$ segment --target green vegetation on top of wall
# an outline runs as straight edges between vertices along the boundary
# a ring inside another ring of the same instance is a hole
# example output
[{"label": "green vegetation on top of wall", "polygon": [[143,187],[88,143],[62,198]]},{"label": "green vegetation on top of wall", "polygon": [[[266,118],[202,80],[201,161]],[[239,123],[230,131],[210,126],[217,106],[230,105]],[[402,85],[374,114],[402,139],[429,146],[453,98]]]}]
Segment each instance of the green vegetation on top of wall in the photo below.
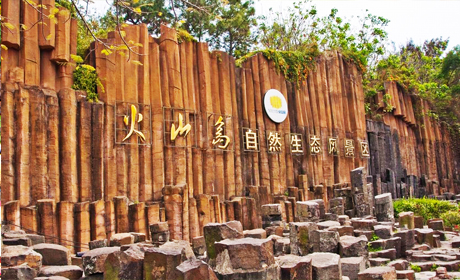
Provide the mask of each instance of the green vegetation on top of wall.
[{"label": "green vegetation on top of wall", "polygon": [[[443,214],[447,213],[450,211],[459,211],[459,206],[453,204],[448,201],[444,201],[435,199],[423,198],[412,198],[408,199],[403,199],[397,200],[393,202],[395,216],[399,216],[399,213],[411,211],[414,215],[423,217],[425,225],[427,220],[435,218],[441,218]],[[446,223],[446,219],[444,222]]]},{"label": "green vegetation on top of wall", "polygon": [[73,73],[73,78],[74,82],[72,86],[72,89],[85,91],[87,94],[87,100],[93,102],[97,102],[98,98],[97,87],[99,87],[104,93],[104,88],[99,78],[95,68],[89,65],[83,64],[79,64],[76,68]]}]

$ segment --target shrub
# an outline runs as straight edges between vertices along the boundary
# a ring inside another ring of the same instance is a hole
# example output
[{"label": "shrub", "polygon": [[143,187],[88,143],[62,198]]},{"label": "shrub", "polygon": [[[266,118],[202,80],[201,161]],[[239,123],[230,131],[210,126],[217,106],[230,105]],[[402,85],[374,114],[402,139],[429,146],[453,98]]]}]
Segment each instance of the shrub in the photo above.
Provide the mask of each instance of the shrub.
[{"label": "shrub", "polygon": [[98,101],[97,87],[99,86],[102,91],[105,91],[102,85],[94,67],[84,64],[80,64],[82,65],[78,65],[73,73],[73,77],[74,83],[72,86],[73,89],[86,91],[87,95],[87,101]]},{"label": "shrub", "polygon": [[410,263],[410,268],[415,272],[421,272],[421,267],[417,265],[411,264]]},{"label": "shrub", "polygon": [[413,198],[409,199],[403,199],[394,201],[394,207],[395,215],[398,216],[402,212],[412,211],[415,215],[423,217],[425,225],[428,219],[439,218],[441,214],[445,213],[449,211],[458,211],[458,206],[454,205],[447,201],[443,201],[435,199],[421,198]]},{"label": "shrub", "polygon": [[444,222],[444,225],[449,227],[456,228],[457,225],[457,228],[460,224],[460,214],[459,210],[450,210],[452,211],[448,211],[440,215],[440,218],[442,218]]}]

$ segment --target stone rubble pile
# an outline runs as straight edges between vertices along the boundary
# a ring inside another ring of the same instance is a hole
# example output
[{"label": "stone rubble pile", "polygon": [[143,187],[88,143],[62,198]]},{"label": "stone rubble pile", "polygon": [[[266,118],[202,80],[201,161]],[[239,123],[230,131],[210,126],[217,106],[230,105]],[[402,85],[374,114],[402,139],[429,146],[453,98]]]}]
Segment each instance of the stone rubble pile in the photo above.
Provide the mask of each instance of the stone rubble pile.
[{"label": "stone rubble pile", "polygon": [[204,235],[194,238],[191,244],[186,241],[170,240],[168,223],[160,222],[150,225],[151,240],[146,240],[146,235],[132,232],[113,234],[109,240],[95,240],[90,243],[87,251],[72,255],[67,247],[46,242],[44,237],[19,231],[8,231],[4,226],[2,253],[2,279],[130,279],[181,279],[185,280],[206,279],[289,279],[326,280],[416,279],[416,273],[423,279],[451,279],[460,270],[460,238],[459,233],[445,230],[442,220],[436,219],[427,221],[427,225],[411,212],[401,213],[397,222],[394,217],[391,193],[375,196],[375,216],[351,217],[344,215],[344,199],[330,199],[328,209],[320,200],[296,202],[296,220],[289,223],[283,220],[281,204],[267,204],[260,207],[264,227],[246,231],[238,220],[224,223],[209,223],[203,228]]}]

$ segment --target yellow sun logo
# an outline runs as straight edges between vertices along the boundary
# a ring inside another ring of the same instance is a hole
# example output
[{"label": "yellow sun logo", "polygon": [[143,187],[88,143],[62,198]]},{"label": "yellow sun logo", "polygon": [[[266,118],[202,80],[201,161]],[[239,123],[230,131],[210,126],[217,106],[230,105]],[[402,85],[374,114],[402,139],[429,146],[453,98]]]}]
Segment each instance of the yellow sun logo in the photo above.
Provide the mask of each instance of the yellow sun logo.
[{"label": "yellow sun logo", "polygon": [[281,99],[277,96],[271,96],[270,99],[270,103],[272,107],[276,109],[280,109],[282,107],[282,103]]}]

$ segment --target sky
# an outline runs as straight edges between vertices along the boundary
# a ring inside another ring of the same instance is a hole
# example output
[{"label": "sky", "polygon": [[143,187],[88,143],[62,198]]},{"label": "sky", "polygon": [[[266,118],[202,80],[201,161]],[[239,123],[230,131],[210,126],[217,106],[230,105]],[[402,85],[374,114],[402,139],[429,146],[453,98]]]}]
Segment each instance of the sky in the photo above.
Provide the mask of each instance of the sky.
[{"label": "sky", "polygon": [[[319,16],[327,16],[332,8],[337,8],[339,16],[352,22],[356,20],[356,16],[364,15],[367,8],[369,13],[391,20],[386,29],[389,38],[390,50],[392,50],[393,46],[398,47],[406,44],[409,40],[413,40],[415,44],[420,44],[429,39],[442,37],[444,39],[449,38],[449,43],[448,50],[452,49],[455,45],[460,45],[460,0],[348,0],[313,0],[312,2],[317,8]],[[257,15],[267,14],[271,6],[275,11],[284,10],[295,1],[289,0],[254,0]],[[108,7],[106,0],[93,0],[94,3],[89,6],[91,13],[103,13]]]}]

